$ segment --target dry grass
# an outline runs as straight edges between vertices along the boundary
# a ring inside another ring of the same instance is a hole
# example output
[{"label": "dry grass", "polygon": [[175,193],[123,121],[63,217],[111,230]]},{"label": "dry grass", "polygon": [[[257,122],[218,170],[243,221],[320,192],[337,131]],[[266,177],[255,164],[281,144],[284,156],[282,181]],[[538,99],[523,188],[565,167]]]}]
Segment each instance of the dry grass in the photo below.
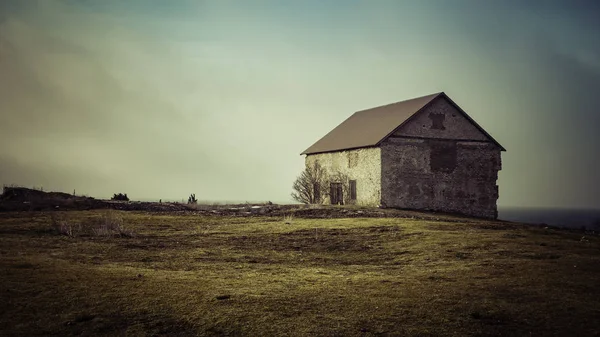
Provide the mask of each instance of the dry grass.
[{"label": "dry grass", "polygon": [[122,237],[135,237],[135,232],[125,227],[122,216],[116,211],[109,210],[101,212],[99,216],[87,218],[82,220],[76,217],[69,217],[67,213],[54,213],[50,215],[50,219],[51,227],[59,234],[71,237],[86,236],[109,237],[117,236]]},{"label": "dry grass", "polygon": [[293,215],[291,214],[287,214],[289,215],[285,215],[283,219],[284,223],[290,225],[288,224],[292,224],[293,220]]},{"label": "dry grass", "polygon": [[81,225],[73,224],[66,220],[53,215],[51,218],[51,225],[54,230],[59,234],[64,235],[70,237],[74,237],[81,229]]},{"label": "dry grass", "polygon": [[123,224],[123,219],[117,212],[113,211],[109,211],[102,214],[100,218],[96,221],[94,226],[92,228],[92,232],[97,236],[112,236],[133,237],[135,236],[134,232],[125,228]]},{"label": "dry grass", "polygon": [[[431,336],[546,336],[550,335],[593,336],[600,333],[599,317],[600,241],[598,237],[560,231],[483,221],[469,223],[382,218],[374,219],[303,219],[296,216],[290,225],[279,218],[236,218],[91,211],[87,212],[56,213],[55,220],[82,227],[81,231],[69,236],[53,228],[51,215],[42,213],[0,213],[0,330],[3,335],[175,335],[291,335],[359,336],[364,335]],[[91,228],[102,225],[114,233],[121,231],[125,223],[135,237],[118,235],[92,235]]]}]

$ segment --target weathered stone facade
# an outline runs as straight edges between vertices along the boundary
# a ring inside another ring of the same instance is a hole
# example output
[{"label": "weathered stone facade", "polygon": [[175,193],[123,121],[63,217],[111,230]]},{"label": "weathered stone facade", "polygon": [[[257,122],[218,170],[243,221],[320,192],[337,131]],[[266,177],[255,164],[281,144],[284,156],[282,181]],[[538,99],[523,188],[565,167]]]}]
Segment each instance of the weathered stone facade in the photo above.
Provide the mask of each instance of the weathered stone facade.
[{"label": "weathered stone facade", "polygon": [[[480,217],[497,218],[498,187],[496,183],[501,164],[500,148],[494,144],[444,98],[437,98],[432,104],[381,144],[382,175],[382,206],[391,207],[456,212]],[[441,126],[434,128],[435,118],[443,119]]]},{"label": "weathered stone facade", "polygon": [[449,100],[443,93],[432,100],[396,130],[386,136],[376,145],[357,149],[307,154],[306,165],[312,165],[317,159],[330,175],[339,172],[356,181],[356,200],[351,203],[408,209],[428,210],[457,213],[488,218],[497,218],[497,201],[499,194],[497,183],[498,173],[501,168],[501,153],[504,149]]},{"label": "weathered stone facade", "polygon": [[[382,169],[381,189],[382,193],[381,204],[387,207],[430,210],[461,213],[480,217],[497,218],[496,201],[498,197],[497,173],[500,168],[500,151],[492,144],[481,142],[468,142],[448,140],[441,141],[417,139],[389,138],[381,147]],[[439,166],[432,165],[436,151],[439,147],[451,153]]]},{"label": "weathered stone facade", "polygon": [[[345,203],[369,206],[376,206],[380,205],[381,195],[381,150],[375,147],[335,152],[307,155],[305,162],[307,166],[312,165],[316,160],[327,171],[330,176],[334,175],[338,172],[346,176],[351,180],[356,180],[356,186],[357,196],[356,200],[350,200],[348,195],[344,195]],[[326,198],[326,203],[329,203],[329,198]]]}]

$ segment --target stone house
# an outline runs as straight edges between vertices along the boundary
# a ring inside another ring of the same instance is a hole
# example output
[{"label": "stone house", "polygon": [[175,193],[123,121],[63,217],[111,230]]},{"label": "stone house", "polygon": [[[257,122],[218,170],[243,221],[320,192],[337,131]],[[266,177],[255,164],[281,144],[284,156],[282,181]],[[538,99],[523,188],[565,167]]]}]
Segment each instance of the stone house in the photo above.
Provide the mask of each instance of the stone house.
[{"label": "stone house", "polygon": [[[434,94],[361,111],[355,113],[303,152],[307,166],[318,162],[331,178],[326,204],[354,204],[418,210],[429,210],[464,214],[478,217],[497,218],[497,200],[499,196],[497,182],[498,172],[501,168],[501,152],[506,150],[442,91]],[[333,175],[342,178],[337,182]]]}]

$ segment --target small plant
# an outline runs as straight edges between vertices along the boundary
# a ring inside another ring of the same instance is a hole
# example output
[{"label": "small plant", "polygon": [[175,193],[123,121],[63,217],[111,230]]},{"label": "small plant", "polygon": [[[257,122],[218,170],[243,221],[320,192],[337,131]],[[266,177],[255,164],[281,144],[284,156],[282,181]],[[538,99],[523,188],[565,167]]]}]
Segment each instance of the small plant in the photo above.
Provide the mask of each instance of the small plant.
[{"label": "small plant", "polygon": [[127,195],[125,192],[125,194],[121,193],[117,193],[119,194],[114,194],[111,200],[124,201],[128,201],[130,200]]},{"label": "small plant", "polygon": [[113,212],[108,212],[103,214],[97,223],[92,229],[92,233],[96,236],[112,236],[131,237],[135,236],[134,232],[130,230],[125,229],[123,225],[123,218],[117,214]]},{"label": "small plant", "polygon": [[293,219],[293,215],[291,214],[287,215],[285,215],[283,220],[285,224],[292,224]]},{"label": "small plant", "polygon": [[66,222],[61,222],[60,225],[59,229],[59,233],[67,236],[72,237],[74,236],[74,233],[72,225]]},{"label": "small plant", "polygon": [[61,220],[60,222],[59,220],[55,226],[56,231],[57,229],[58,234],[63,235],[70,237],[74,237],[75,235],[75,231],[72,224],[68,223],[67,221]]},{"label": "small plant", "polygon": [[197,200],[195,196],[195,194],[191,194],[188,198],[188,204],[197,204]]},{"label": "small plant", "polygon": [[52,227],[55,229],[58,234],[63,235],[70,237],[74,237],[77,233],[81,231],[81,225],[76,226],[64,219],[62,219],[54,215],[52,215],[51,219],[52,223]]}]

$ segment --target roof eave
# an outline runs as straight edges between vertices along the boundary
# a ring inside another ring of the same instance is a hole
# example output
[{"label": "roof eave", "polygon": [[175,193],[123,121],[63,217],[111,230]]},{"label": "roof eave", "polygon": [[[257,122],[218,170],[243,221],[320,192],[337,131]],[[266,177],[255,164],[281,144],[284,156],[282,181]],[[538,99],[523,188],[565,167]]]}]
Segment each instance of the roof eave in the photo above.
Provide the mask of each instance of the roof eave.
[{"label": "roof eave", "polygon": [[450,98],[444,93],[440,93],[457,109],[464,114],[467,119],[474,125],[486,136],[503,151],[506,152],[506,149],[498,142],[484,129],[473,119],[457,104]]},{"label": "roof eave", "polygon": [[322,151],[310,152],[306,152],[306,151],[300,154],[301,155],[311,155],[328,153],[339,152],[354,150],[366,148],[369,148],[378,147],[379,144],[373,144],[371,145],[361,146],[346,148],[332,150]]},{"label": "roof eave", "polygon": [[395,133],[402,127],[412,120],[417,115],[423,110],[429,106],[436,99],[442,95],[446,96],[447,97],[444,92],[439,92],[428,102],[426,104],[416,111],[408,118],[399,125],[384,137],[380,140],[377,142],[376,146],[378,146],[386,140],[393,134]]}]

